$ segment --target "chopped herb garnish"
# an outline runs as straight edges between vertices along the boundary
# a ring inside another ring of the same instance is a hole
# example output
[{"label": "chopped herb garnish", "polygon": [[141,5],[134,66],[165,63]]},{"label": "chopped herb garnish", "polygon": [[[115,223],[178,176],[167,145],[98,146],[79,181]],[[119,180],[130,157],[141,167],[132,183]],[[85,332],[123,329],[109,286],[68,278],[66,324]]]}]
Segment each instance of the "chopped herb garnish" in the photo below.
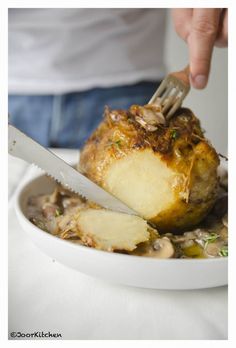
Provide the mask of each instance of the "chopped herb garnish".
[{"label": "chopped herb garnish", "polygon": [[118,140],[114,142],[115,145],[119,147],[121,146],[121,140]]},{"label": "chopped herb garnish", "polygon": [[55,213],[55,217],[57,217],[63,214],[62,213],[59,209],[56,209]]},{"label": "chopped herb garnish", "polygon": [[215,240],[219,238],[219,235],[215,233],[211,233],[211,234],[203,239],[205,242],[205,249],[209,243],[211,243],[215,242]]},{"label": "chopped herb garnish", "polygon": [[114,141],[110,139],[109,140],[109,141],[107,145],[108,146],[112,146],[113,145],[119,148],[121,147],[121,145],[122,141],[120,139],[115,141]]},{"label": "chopped herb garnish", "polygon": [[223,246],[219,252],[219,256],[226,257],[228,257],[228,246]]},{"label": "chopped herb garnish", "polygon": [[171,138],[174,139],[174,140],[178,138],[179,134],[177,130],[173,129],[171,131]]}]

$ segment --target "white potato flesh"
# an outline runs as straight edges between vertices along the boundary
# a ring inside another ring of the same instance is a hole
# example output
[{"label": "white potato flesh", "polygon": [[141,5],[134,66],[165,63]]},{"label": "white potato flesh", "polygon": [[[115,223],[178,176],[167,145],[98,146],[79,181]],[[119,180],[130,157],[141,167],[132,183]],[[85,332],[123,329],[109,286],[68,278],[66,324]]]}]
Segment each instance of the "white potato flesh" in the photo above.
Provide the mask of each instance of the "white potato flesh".
[{"label": "white potato flesh", "polygon": [[175,180],[177,173],[167,167],[166,163],[156,154],[154,152],[148,149],[146,150],[133,152],[111,164],[104,178],[104,187],[125,203],[147,219],[154,217],[160,212],[169,208],[175,202],[175,196],[173,190],[173,183]]},{"label": "white potato flesh", "polygon": [[118,250],[125,250],[130,251],[134,250],[139,243],[149,240],[150,235],[148,231],[148,225],[146,221],[137,216],[131,215],[100,209],[87,209],[80,212],[78,219],[78,228],[81,239],[83,240],[95,248],[109,251]]}]

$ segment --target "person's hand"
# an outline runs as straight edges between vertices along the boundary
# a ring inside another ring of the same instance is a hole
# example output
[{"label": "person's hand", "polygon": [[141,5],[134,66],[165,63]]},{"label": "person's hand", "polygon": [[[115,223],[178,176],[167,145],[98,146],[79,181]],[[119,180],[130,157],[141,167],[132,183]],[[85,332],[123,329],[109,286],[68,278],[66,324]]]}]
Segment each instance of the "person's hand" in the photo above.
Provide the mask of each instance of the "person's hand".
[{"label": "person's hand", "polygon": [[181,9],[173,9],[172,12],[175,29],[178,35],[184,40],[185,40],[189,48],[189,54],[190,74],[191,84],[196,88],[200,89],[204,88],[207,84],[210,68],[212,53],[214,45],[220,47],[226,47],[228,43],[228,9],[210,8],[183,8]]}]

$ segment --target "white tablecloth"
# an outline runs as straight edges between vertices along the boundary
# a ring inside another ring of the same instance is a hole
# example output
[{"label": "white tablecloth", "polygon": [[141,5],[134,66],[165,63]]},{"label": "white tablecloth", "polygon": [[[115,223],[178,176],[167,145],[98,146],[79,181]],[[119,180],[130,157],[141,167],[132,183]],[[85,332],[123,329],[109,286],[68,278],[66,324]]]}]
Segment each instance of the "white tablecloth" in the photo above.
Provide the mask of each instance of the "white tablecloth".
[{"label": "white tablecloth", "polygon": [[[31,242],[21,228],[17,220],[14,209],[14,197],[19,183],[32,174],[32,168],[22,161],[9,157],[9,164],[9,304],[9,339],[11,332],[31,333],[38,332],[61,334],[62,339],[113,339],[117,340],[128,339],[165,339],[227,339],[227,287],[190,291],[176,291],[152,290],[122,286],[99,280],[77,272],[62,265],[44,254],[36,247]],[[77,151],[69,150],[58,150],[58,154],[68,160],[77,159]]]}]

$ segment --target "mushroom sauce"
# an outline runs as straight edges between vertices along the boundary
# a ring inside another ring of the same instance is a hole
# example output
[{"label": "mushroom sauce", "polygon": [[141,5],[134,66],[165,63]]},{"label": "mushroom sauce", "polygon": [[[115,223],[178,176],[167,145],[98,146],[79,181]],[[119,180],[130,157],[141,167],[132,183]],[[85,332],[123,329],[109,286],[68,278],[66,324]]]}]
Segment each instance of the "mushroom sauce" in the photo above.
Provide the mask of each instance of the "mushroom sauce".
[{"label": "mushroom sauce", "polygon": [[[150,226],[150,240],[147,242],[140,243],[134,251],[130,252],[120,250],[115,252],[148,257],[165,258],[183,258],[187,259],[198,258],[228,257],[228,238],[227,205],[228,201],[227,186],[227,171],[221,175],[217,201],[213,208],[204,220],[197,226],[189,231],[185,231],[181,234],[166,233],[160,235],[154,226]],[[57,185],[52,194],[33,196],[29,199],[27,209],[27,216],[31,222],[41,229],[58,237],[78,244],[85,245],[76,232],[75,223],[73,217],[79,209],[83,209],[87,207],[97,208],[97,205],[90,203],[59,185]]]}]

